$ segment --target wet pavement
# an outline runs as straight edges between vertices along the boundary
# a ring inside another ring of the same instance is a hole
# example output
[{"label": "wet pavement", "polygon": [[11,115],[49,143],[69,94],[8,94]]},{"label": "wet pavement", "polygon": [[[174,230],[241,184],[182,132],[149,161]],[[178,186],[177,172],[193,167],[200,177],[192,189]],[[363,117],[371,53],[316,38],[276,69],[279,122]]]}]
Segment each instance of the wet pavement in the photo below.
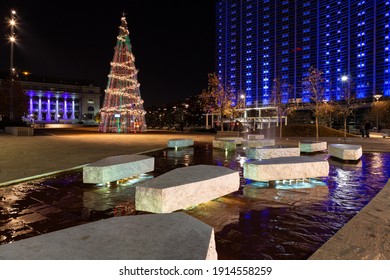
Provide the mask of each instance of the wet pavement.
[{"label": "wet pavement", "polygon": [[[306,259],[334,234],[357,213],[380,191],[390,176],[390,153],[365,153],[359,162],[344,162],[328,159],[330,164],[330,175],[323,180],[306,182],[285,182],[271,188],[265,188],[253,182],[241,178],[241,189],[237,192],[183,211],[214,227],[218,254],[220,259]],[[82,183],[82,171],[77,171],[60,174],[0,188],[0,230],[1,234],[0,245],[40,234],[119,215],[143,215],[148,213],[135,211],[134,202],[135,189],[131,182],[126,184],[113,184],[101,187]],[[212,164],[224,166],[240,171],[241,176],[244,150],[226,153],[212,148],[211,143],[197,142],[195,146],[176,151],[172,149],[165,149],[145,154],[155,157],[155,171],[142,178],[143,181],[178,167],[199,164]],[[315,157],[326,157],[326,154],[316,154]],[[296,189],[290,189],[294,184]]]}]

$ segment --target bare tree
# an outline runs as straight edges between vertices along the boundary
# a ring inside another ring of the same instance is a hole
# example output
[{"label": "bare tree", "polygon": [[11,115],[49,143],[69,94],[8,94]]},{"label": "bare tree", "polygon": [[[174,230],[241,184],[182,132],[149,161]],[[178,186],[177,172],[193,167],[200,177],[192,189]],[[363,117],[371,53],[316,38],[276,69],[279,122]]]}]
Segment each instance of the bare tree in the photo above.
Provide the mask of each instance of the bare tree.
[{"label": "bare tree", "polygon": [[309,108],[313,113],[315,117],[316,131],[316,138],[318,141],[319,135],[319,125],[318,120],[321,113],[321,108],[325,99],[325,87],[324,83],[323,72],[314,67],[310,67],[308,76],[304,77],[302,85],[303,85],[303,90],[310,93],[310,102],[308,105]]},{"label": "bare tree", "polygon": [[14,78],[7,78],[2,80],[0,87],[0,114],[3,118],[8,119],[17,123],[22,122],[22,118],[28,113],[28,108],[29,98],[24,92],[20,83],[18,79]]},{"label": "bare tree", "polygon": [[337,113],[343,117],[344,142],[346,140],[347,128],[347,120],[349,116],[353,114],[353,113],[357,108],[358,106],[356,97],[356,93],[354,89],[354,85],[350,77],[343,76],[343,78],[346,77],[344,81],[343,80],[341,101],[337,103],[336,107]]},{"label": "bare tree", "polygon": [[199,97],[202,103],[202,107],[206,113],[218,114],[221,125],[221,129],[223,132],[223,118],[233,116],[236,111],[236,106],[233,106],[233,100],[235,99],[235,95],[231,89],[227,86],[222,84],[221,79],[214,73],[210,73],[212,74],[208,74],[208,90],[203,90]]},{"label": "bare tree", "polygon": [[280,81],[280,77],[279,79],[278,77],[274,79],[273,84],[271,95],[271,102],[277,109],[277,116],[279,127],[279,133],[280,139],[282,136],[282,131],[283,117],[287,115],[292,111],[295,110],[295,106],[288,103],[288,97],[290,94],[291,90],[291,86],[288,84],[284,83]]}]

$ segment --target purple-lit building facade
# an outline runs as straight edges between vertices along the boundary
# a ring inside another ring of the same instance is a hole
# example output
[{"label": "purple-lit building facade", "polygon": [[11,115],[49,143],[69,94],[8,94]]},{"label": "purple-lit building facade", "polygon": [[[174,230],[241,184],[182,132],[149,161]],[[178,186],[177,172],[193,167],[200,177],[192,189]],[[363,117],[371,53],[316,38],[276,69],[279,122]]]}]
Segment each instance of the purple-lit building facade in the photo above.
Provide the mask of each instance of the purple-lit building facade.
[{"label": "purple-lit building facade", "polygon": [[101,95],[100,88],[87,81],[71,81],[56,79],[21,77],[20,82],[25,92],[29,97],[28,114],[29,119],[37,123],[72,123],[93,121],[100,108],[100,102]]}]

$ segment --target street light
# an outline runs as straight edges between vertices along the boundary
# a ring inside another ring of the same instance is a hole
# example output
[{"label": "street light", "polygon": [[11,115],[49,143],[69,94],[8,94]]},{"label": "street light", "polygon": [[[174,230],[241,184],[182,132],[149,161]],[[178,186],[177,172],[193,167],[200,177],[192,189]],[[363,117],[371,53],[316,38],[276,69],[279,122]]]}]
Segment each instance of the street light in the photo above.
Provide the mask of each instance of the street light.
[{"label": "street light", "polygon": [[[376,121],[376,126],[377,130],[379,130],[379,126],[378,119],[379,108],[377,108]],[[378,100],[383,96],[380,94],[376,94],[372,96],[375,98],[376,102],[380,101]]]},{"label": "street light", "polygon": [[243,101],[244,113],[244,122],[246,126],[246,116],[247,118],[246,109],[246,96],[245,94],[241,94],[240,97]]},{"label": "street light", "polygon": [[15,70],[13,65],[14,47],[16,40],[14,29],[16,25],[16,12],[15,10],[11,10],[11,16],[9,24],[10,24],[10,35],[9,39],[11,44],[10,47],[11,47],[10,52],[10,73],[11,77],[13,77],[15,73]]}]

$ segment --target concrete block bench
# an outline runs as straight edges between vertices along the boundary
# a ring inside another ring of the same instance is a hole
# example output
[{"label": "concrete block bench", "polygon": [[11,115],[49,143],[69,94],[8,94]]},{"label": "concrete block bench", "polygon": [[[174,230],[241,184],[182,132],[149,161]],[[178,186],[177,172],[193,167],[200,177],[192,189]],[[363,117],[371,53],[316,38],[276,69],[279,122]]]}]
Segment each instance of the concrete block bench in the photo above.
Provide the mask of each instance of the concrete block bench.
[{"label": "concrete block bench", "polygon": [[328,147],[328,154],[331,156],[344,160],[358,160],[361,158],[362,154],[362,148],[360,145],[340,144],[330,144]]},{"label": "concrete block bench", "polygon": [[167,145],[168,148],[176,148],[174,149],[185,147],[193,146],[194,144],[194,143],[193,139],[189,139],[189,138],[187,139],[172,139],[168,140]]},{"label": "concrete block bench", "polygon": [[306,156],[301,156],[297,157],[282,157],[244,163],[244,178],[250,179],[256,181],[267,181],[284,180],[293,179],[312,178],[328,176],[329,170],[329,164],[327,160],[321,160]]},{"label": "concrete block bench", "polygon": [[239,137],[240,135],[239,131],[217,131],[216,136],[217,134],[217,138],[224,137]]},{"label": "concrete block bench", "polygon": [[231,151],[236,149],[236,145],[237,145],[235,140],[233,139],[223,139],[217,138],[213,140],[213,148],[223,149],[223,150],[227,151]]},{"label": "concrete block bench", "polygon": [[114,181],[134,176],[153,171],[154,169],[154,158],[149,156],[133,154],[131,155],[123,155],[108,157],[103,159],[87,165],[83,167],[83,182],[86,183],[99,184],[103,184]]},{"label": "concrete block bench", "polygon": [[225,167],[208,165],[198,165],[178,168],[136,186],[135,203],[136,210],[157,213],[167,213],[182,209],[212,200],[236,191],[239,189],[240,183],[239,172],[230,169]]},{"label": "concrete block bench", "polygon": [[15,260],[194,260],[217,259],[213,228],[194,218],[184,213],[173,213],[160,215],[145,215],[114,217],[49,233],[0,246],[0,259]]},{"label": "concrete block bench", "polygon": [[274,147],[270,146],[268,147],[251,147],[246,149],[245,151],[247,158],[252,159],[268,159],[272,158],[283,157],[300,156],[300,148],[298,147],[288,147],[276,146]]},{"label": "concrete block bench", "polygon": [[252,147],[257,147],[270,146],[274,146],[275,144],[275,140],[273,139],[258,139],[254,140],[244,140],[242,143],[243,147],[251,148]]},{"label": "concrete block bench", "polygon": [[303,141],[299,143],[300,151],[303,152],[308,153],[312,153],[316,152],[325,151],[327,148],[327,142],[317,141]]},{"label": "concrete block bench", "polygon": [[247,137],[248,140],[253,140],[264,139],[264,135],[258,134],[248,134]]}]

